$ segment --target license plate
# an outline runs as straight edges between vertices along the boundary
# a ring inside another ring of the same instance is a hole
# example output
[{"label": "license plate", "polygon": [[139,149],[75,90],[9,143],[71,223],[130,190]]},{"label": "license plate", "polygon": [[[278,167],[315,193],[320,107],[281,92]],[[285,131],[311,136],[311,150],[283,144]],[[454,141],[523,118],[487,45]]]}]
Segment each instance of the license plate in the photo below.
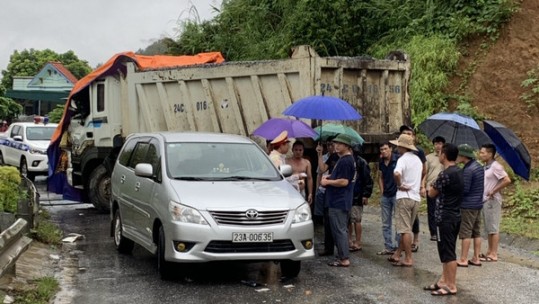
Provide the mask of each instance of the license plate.
[{"label": "license plate", "polygon": [[235,232],[233,233],[232,234],[232,242],[235,243],[259,243],[272,242],[273,240],[273,233],[241,233]]}]

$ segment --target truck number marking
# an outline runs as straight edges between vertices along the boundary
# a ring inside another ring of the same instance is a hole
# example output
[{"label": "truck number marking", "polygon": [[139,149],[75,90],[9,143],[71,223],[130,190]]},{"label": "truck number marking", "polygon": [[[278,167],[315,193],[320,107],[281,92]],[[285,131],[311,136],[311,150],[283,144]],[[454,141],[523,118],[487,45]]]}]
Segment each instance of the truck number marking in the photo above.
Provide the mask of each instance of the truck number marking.
[{"label": "truck number marking", "polygon": [[185,108],[184,104],[174,104],[174,113],[176,113],[181,112],[181,113],[185,112]]},{"label": "truck number marking", "polygon": [[201,111],[206,110],[208,109],[208,105],[207,101],[199,101],[197,102],[196,103],[196,107],[197,111]]}]

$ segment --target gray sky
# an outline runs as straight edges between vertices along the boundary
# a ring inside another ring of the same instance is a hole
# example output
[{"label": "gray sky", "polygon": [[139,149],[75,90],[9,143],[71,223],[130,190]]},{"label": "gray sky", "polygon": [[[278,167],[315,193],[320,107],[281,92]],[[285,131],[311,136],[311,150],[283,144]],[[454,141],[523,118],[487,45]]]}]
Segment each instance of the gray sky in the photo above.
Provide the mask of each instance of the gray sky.
[{"label": "gray sky", "polygon": [[99,63],[103,63],[118,52],[133,51],[144,48],[157,39],[163,37],[177,37],[178,20],[193,19],[196,15],[192,12],[195,7],[200,19],[212,19],[216,14],[210,6],[220,7],[221,0],[95,0],[91,1],[71,0],[8,0],[2,2],[0,6],[0,70],[5,70],[13,51],[33,48],[37,50],[50,49],[58,53],[63,53],[72,49],[80,59],[88,61],[92,69]]}]

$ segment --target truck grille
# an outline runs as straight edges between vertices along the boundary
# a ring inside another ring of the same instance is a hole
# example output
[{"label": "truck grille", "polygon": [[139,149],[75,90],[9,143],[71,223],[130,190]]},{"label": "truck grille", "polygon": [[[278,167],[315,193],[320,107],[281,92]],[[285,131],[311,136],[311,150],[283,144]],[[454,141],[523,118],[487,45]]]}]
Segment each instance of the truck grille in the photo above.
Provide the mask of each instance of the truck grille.
[{"label": "truck grille", "polygon": [[253,253],[276,252],[283,252],[296,250],[291,240],[275,240],[271,243],[234,243],[230,241],[211,241],[205,249],[206,252],[217,253]]},{"label": "truck grille", "polygon": [[231,225],[254,226],[264,225],[281,224],[285,222],[288,211],[257,211],[253,209],[245,211],[211,211],[210,213],[215,221],[220,225]]}]

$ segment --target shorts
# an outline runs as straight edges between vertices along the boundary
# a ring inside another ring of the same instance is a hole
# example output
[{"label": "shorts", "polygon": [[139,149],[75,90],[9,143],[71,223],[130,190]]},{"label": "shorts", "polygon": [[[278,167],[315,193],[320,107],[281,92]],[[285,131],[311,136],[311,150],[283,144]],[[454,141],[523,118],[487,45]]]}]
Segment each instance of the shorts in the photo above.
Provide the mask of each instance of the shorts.
[{"label": "shorts", "polygon": [[352,224],[357,223],[361,223],[362,219],[363,211],[363,206],[357,205],[353,205],[351,210],[350,213],[350,218],[349,222]]},{"label": "shorts", "polygon": [[459,233],[461,222],[459,219],[458,221],[448,222],[444,222],[437,224],[436,230],[437,236],[437,244],[440,261],[443,263],[447,263],[456,260],[456,247],[457,237]]},{"label": "shorts", "polygon": [[483,206],[483,210],[485,229],[486,234],[495,234],[499,233],[499,230],[501,218],[501,200],[493,199],[486,200]]},{"label": "shorts", "polygon": [[480,225],[481,227],[481,209],[461,209],[461,224],[460,228],[459,237],[461,239],[477,238],[481,236]]},{"label": "shorts", "polygon": [[396,221],[396,230],[398,234],[408,233],[412,233],[412,229],[413,223],[417,216],[419,208],[420,202],[409,198],[401,198],[397,200],[396,209],[395,213]]}]

